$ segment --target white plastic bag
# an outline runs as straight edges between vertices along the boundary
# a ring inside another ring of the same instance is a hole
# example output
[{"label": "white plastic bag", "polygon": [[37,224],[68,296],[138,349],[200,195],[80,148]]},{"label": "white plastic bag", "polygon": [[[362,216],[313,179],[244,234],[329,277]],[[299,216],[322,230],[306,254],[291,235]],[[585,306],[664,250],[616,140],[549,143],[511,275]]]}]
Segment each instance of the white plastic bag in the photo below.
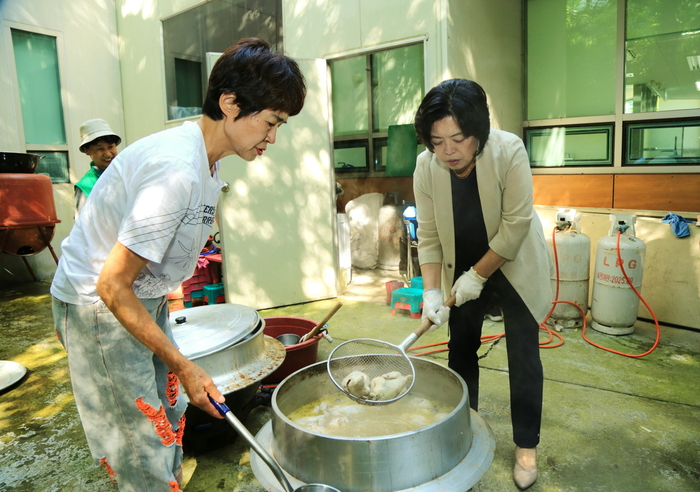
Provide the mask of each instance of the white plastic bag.
[{"label": "white plastic bag", "polygon": [[384,201],[384,196],[380,193],[368,193],[350,201],[345,205],[345,210],[349,217],[350,221],[351,260],[354,267],[365,269],[373,269],[377,267],[379,253],[378,246],[378,221],[379,211]]}]

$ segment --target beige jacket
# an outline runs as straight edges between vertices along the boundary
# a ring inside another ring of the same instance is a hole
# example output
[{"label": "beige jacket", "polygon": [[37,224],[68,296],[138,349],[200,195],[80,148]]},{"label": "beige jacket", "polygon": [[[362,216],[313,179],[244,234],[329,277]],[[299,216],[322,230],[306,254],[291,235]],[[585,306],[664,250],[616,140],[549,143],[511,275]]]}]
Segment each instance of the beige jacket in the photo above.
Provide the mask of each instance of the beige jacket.
[{"label": "beige jacket", "polygon": [[[541,222],[533,206],[533,191],[532,176],[526,151],[520,138],[508,132],[491,129],[488,141],[476,164],[478,188],[490,249],[508,260],[500,269],[519,294],[537,322],[541,323],[549,312],[553,298],[550,280],[550,274],[554,269],[547,247]],[[453,211],[449,168],[432,153],[426,150],[418,156],[413,183],[417,209],[418,231],[418,250],[420,263],[441,263],[443,292],[449,292],[456,276],[463,273],[454,271],[455,255]]]}]

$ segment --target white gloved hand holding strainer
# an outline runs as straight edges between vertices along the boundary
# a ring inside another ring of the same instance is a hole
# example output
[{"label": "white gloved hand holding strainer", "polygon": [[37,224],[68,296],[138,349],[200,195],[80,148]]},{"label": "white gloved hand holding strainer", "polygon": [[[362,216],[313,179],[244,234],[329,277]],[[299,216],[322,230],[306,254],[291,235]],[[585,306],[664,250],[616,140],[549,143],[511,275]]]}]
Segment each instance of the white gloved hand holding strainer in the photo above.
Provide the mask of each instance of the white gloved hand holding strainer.
[{"label": "white gloved hand holding strainer", "polygon": [[464,303],[479,297],[487,279],[478,274],[472,266],[469,271],[463,273],[457,280],[452,288],[451,293],[456,296],[455,306],[460,306]]},{"label": "white gloved hand holding strainer", "polygon": [[432,332],[446,323],[449,318],[449,307],[443,304],[443,296],[441,290],[437,289],[431,289],[423,292],[423,299],[422,320],[429,319],[434,324],[429,328],[428,333]]}]

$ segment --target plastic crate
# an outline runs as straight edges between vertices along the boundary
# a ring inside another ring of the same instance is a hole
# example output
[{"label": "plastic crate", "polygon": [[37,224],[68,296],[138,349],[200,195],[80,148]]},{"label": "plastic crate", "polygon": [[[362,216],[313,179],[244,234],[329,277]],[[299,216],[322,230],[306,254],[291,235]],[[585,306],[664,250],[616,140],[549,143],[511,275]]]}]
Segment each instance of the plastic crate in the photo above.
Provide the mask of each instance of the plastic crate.
[{"label": "plastic crate", "polygon": [[205,285],[215,284],[220,282],[219,265],[213,262],[202,262],[200,257],[200,263],[206,263],[205,266],[197,266],[192,277],[181,284],[184,301],[192,301],[192,292],[202,290]]}]

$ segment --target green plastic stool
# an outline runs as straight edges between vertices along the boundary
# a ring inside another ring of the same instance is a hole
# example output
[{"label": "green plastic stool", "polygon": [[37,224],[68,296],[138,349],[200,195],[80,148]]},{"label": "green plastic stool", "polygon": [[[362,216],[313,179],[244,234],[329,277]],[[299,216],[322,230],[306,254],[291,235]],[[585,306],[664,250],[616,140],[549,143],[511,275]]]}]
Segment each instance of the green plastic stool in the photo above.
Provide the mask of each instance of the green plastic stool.
[{"label": "green plastic stool", "polygon": [[422,289],[403,287],[393,291],[391,304],[392,308],[391,314],[396,315],[396,309],[401,309],[410,311],[410,316],[415,319],[420,318],[423,304],[422,293],[423,293]]}]

